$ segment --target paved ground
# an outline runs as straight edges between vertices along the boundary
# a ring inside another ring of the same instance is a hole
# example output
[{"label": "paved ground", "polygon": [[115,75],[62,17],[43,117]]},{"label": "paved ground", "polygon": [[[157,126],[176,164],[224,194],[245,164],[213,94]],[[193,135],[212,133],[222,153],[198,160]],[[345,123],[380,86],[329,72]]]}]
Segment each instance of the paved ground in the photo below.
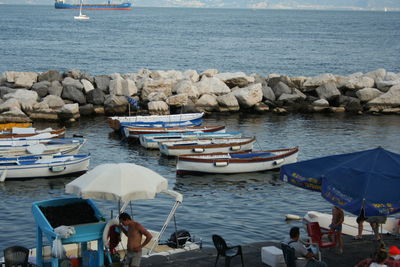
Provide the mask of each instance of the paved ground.
[{"label": "paved ground", "polygon": [[[344,251],[342,255],[337,255],[334,249],[326,249],[322,250],[322,259],[330,266],[341,267],[354,266],[362,260],[374,254],[376,248],[379,244],[372,240],[372,236],[365,237],[364,240],[353,240],[352,237],[344,236]],[[202,250],[182,253],[167,257],[159,256],[154,256],[147,259],[143,259],[141,266],[144,267],[154,266],[171,267],[210,267],[214,266],[216,256],[216,252],[215,248],[203,248]],[[243,245],[244,259],[245,266],[252,267],[264,267],[269,265],[261,263],[261,248],[265,246],[275,246],[279,247],[279,243],[269,242],[262,242]],[[393,236],[385,236],[383,238],[387,248],[393,245],[400,247],[400,239]],[[240,257],[235,257],[231,263],[231,267],[241,266]],[[220,259],[217,266],[224,266],[224,259]],[[227,244],[230,245],[238,245],[236,244]]]}]

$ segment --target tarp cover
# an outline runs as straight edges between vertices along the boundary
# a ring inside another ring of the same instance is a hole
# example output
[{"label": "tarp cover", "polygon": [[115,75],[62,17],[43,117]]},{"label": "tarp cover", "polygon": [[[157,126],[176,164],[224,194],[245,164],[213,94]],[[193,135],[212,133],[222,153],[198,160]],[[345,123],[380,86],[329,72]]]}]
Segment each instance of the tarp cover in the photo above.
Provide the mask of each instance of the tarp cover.
[{"label": "tarp cover", "polygon": [[325,157],[284,165],[281,169],[280,178],[285,181],[300,187],[316,191],[321,191],[323,197],[330,202],[357,216],[364,204],[365,216],[377,216],[393,214],[400,211],[400,155],[386,150],[380,147],[379,148],[351,153]]}]

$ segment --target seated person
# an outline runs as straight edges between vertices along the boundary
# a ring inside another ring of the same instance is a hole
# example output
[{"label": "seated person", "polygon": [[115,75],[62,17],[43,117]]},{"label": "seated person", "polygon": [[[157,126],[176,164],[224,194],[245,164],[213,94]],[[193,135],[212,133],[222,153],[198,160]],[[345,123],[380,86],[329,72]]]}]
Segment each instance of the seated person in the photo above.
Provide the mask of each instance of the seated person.
[{"label": "seated person", "polygon": [[307,261],[301,260],[296,260],[296,266],[301,267],[299,266],[314,267],[312,266],[321,267],[326,267],[327,265],[325,262],[317,260],[318,256],[318,255],[314,254],[311,249],[307,249],[301,241],[300,238],[300,231],[299,227],[292,227],[290,231],[290,239],[288,239],[284,242],[295,249],[295,256],[298,257],[305,257]]},{"label": "seated person", "polygon": [[387,260],[388,255],[385,248],[380,248],[378,252],[376,253],[372,262],[369,266],[372,267],[387,267],[386,263],[385,265],[386,258]]}]

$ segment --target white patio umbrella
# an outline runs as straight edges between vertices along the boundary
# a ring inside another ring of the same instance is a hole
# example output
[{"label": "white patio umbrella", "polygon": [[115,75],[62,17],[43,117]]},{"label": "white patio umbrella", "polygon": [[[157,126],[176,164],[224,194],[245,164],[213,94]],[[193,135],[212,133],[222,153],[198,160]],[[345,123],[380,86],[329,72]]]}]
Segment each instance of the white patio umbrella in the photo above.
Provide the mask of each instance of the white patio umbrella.
[{"label": "white patio umbrella", "polygon": [[121,201],[126,203],[132,200],[147,199],[153,199],[157,193],[159,193],[168,189],[168,180],[157,173],[145,167],[130,163],[109,163],[97,166],[93,169],[69,183],[67,184],[65,189],[66,193],[74,193],[84,198],[93,198],[111,200]]}]

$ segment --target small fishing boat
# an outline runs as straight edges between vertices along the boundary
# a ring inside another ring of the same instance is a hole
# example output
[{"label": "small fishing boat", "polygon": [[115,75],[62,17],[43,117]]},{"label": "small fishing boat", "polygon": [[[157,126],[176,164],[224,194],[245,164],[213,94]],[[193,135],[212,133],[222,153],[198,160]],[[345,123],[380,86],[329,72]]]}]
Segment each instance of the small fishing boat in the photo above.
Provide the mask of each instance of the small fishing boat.
[{"label": "small fishing boat", "polygon": [[0,131],[10,131],[13,127],[17,127],[22,128],[32,127],[32,123],[21,123],[15,122],[13,123],[1,123],[0,126]]},{"label": "small fishing boat", "polygon": [[[133,4],[128,1],[124,1],[119,3],[112,3],[108,0],[107,2],[105,1],[98,1],[98,3],[94,4],[85,4],[81,5],[82,9],[89,9],[108,10],[130,10],[132,9],[132,5]],[[55,0],[55,8],[58,9],[76,9],[80,8],[80,5],[75,3],[67,3],[73,1],[61,0]],[[105,3],[100,3],[103,2]]]},{"label": "small fishing boat", "polygon": [[278,168],[285,164],[297,162],[297,158],[299,149],[295,148],[263,151],[251,151],[228,153],[217,153],[197,154],[179,155],[176,170],[177,175],[203,173],[239,173],[264,171]]},{"label": "small fishing boat", "polygon": [[0,139],[11,138],[15,139],[17,138],[21,138],[32,137],[37,136],[41,134],[50,134],[53,136],[50,138],[59,138],[64,136],[67,129],[63,128],[55,130],[51,129],[53,128],[48,128],[43,130],[39,130],[35,128],[29,127],[30,128],[25,128],[13,127],[11,131],[4,131],[0,133]]},{"label": "small fishing boat", "polygon": [[225,131],[225,126],[189,126],[185,127],[172,127],[168,128],[156,127],[125,127],[124,130],[124,135],[129,138],[139,138],[140,135],[151,134],[156,134],[179,133],[190,133],[188,132],[197,133],[206,133],[210,132],[217,133],[224,133]]},{"label": "small fishing boat", "polygon": [[184,154],[214,153],[217,152],[225,152],[225,153],[237,151],[249,151],[253,149],[253,145],[256,140],[256,137],[244,137],[240,138],[204,138],[192,139],[177,141],[171,141],[163,142],[159,143],[160,152],[164,155],[169,156],[178,156]]},{"label": "small fishing boat", "polygon": [[40,178],[63,176],[86,172],[88,169],[90,159],[90,155],[80,154],[82,155],[55,155],[35,156],[13,157],[0,159],[0,182],[6,180]]},{"label": "small fishing boat", "polygon": [[[303,218],[305,223],[310,222],[318,222],[321,228],[328,230],[330,225],[332,221],[332,215],[327,213],[323,213],[315,211],[308,211]],[[356,221],[356,216],[344,216],[344,221],[342,225],[342,233],[346,235],[354,236],[358,235],[358,225]],[[382,226],[380,232],[383,234],[389,233],[392,234],[399,234],[400,218],[388,217],[386,221]],[[363,235],[373,235],[374,233],[368,222],[364,222],[363,227]]]},{"label": "small fishing boat", "polygon": [[57,142],[56,140],[66,140],[70,138],[55,138],[56,135],[48,133],[43,133],[38,135],[22,138],[0,138],[0,147],[9,146],[15,146],[28,145],[39,144],[43,143],[44,144],[50,142],[50,141]]},{"label": "small fishing boat", "polygon": [[51,154],[66,155],[76,155],[84,144],[86,140],[82,138],[70,138],[66,139],[51,139],[47,142],[31,144],[13,145],[0,145],[0,157],[13,157],[31,155],[47,155]]},{"label": "small fishing boat", "polygon": [[83,0],[80,0],[79,16],[78,14],[78,16],[74,16],[74,19],[77,20],[89,20],[90,18],[90,17],[84,14],[82,14],[82,12]]},{"label": "small fishing boat", "polygon": [[148,149],[159,149],[158,143],[160,142],[173,141],[177,141],[189,139],[208,138],[221,138],[236,137],[240,137],[243,135],[240,133],[231,133],[209,132],[186,132],[184,133],[177,133],[155,134],[141,134],[139,137],[140,144],[144,147]]},{"label": "small fishing boat", "polygon": [[121,128],[130,126],[139,127],[177,127],[190,126],[201,125],[204,113],[188,113],[186,114],[160,115],[140,116],[131,116],[113,117],[109,117],[108,120],[109,126],[116,131],[122,130]]}]

